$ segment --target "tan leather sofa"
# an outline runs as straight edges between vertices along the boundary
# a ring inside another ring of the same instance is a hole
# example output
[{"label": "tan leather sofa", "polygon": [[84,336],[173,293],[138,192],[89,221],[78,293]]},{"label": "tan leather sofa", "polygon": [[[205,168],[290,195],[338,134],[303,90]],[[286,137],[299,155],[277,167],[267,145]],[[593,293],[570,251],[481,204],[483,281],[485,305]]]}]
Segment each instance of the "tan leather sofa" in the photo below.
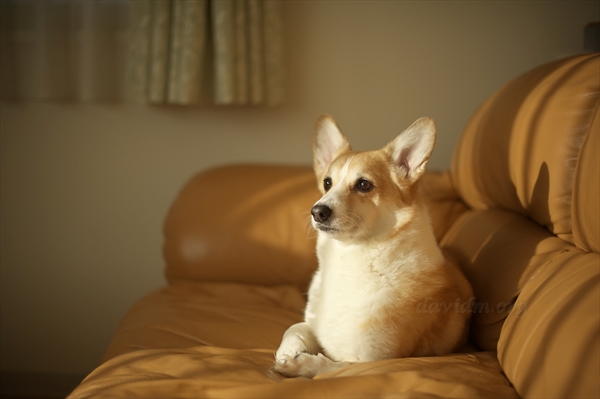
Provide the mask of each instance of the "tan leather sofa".
[{"label": "tan leather sofa", "polygon": [[[459,262],[473,286],[477,299],[473,314],[469,345],[457,354],[435,357],[396,359],[358,364],[309,379],[287,379],[269,369],[285,328],[301,320],[307,286],[315,268],[314,237],[308,224],[309,210],[319,196],[312,170],[308,167],[272,166],[231,166],[200,173],[185,186],[173,204],[164,226],[167,286],[143,298],[128,311],[101,364],[72,394],[72,398],[103,397],[227,397],[231,398],[338,397],[599,397],[600,325],[599,141],[600,55],[589,54],[546,64],[515,79],[482,105],[469,122],[456,149],[450,172],[426,173],[421,183],[429,201],[435,232],[442,247]],[[423,304],[426,311],[436,311],[435,304]]]}]

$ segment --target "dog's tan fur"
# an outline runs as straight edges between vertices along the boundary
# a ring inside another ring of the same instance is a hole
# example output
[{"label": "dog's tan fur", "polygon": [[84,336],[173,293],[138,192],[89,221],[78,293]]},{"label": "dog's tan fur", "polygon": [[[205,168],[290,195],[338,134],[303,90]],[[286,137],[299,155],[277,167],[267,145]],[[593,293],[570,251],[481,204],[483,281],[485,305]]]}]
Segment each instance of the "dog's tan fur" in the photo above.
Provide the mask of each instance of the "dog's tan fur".
[{"label": "dog's tan fur", "polygon": [[[318,231],[317,250],[320,265],[311,284],[304,322],[292,326],[285,334],[276,355],[275,370],[290,376],[302,375],[309,377],[353,363],[399,357],[438,355],[452,352],[460,348],[466,341],[470,316],[468,304],[472,297],[472,289],[458,267],[444,258],[434,238],[428,213],[417,182],[433,149],[435,138],[435,127],[431,119],[421,118],[380,151],[354,152],[339,128],[330,116],[324,115],[316,122],[313,140],[315,173],[323,196],[313,207],[313,226]],[[317,215],[317,210],[324,208],[332,213]],[[428,308],[425,303],[437,305]]]}]

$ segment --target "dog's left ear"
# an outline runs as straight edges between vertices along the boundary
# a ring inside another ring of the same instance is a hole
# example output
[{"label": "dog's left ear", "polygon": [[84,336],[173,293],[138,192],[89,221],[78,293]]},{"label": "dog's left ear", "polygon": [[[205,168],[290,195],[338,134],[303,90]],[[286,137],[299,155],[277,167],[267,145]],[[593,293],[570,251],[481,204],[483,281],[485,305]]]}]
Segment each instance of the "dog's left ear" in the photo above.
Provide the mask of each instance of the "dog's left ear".
[{"label": "dog's left ear", "polygon": [[436,130],[434,122],[431,118],[424,117],[417,120],[408,128],[404,131],[386,147],[391,155],[392,161],[399,172],[399,175],[412,183],[416,182],[425,170],[425,166],[430,157],[434,147],[436,136]]}]

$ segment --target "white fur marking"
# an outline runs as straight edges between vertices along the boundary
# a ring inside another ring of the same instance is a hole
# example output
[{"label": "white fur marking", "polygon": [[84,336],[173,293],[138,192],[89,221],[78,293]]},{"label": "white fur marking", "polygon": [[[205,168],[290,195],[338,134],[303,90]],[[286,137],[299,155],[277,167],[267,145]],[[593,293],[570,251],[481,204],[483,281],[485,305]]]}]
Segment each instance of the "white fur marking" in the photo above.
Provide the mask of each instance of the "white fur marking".
[{"label": "white fur marking", "polygon": [[351,156],[345,163],[341,169],[340,172],[340,181],[344,180],[345,179],[347,175],[349,170],[349,166],[354,156]]}]

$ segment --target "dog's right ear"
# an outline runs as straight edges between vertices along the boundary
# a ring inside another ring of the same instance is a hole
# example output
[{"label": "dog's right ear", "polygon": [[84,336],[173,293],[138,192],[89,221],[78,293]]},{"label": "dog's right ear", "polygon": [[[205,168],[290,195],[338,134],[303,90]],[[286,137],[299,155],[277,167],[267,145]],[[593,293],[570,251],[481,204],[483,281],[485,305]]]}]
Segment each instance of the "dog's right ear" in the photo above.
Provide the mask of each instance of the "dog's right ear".
[{"label": "dog's right ear", "polygon": [[341,131],[332,117],[328,115],[323,115],[318,118],[315,124],[313,132],[313,142],[314,164],[314,168],[317,178],[322,178],[332,161],[343,151],[351,149],[347,139]]}]

